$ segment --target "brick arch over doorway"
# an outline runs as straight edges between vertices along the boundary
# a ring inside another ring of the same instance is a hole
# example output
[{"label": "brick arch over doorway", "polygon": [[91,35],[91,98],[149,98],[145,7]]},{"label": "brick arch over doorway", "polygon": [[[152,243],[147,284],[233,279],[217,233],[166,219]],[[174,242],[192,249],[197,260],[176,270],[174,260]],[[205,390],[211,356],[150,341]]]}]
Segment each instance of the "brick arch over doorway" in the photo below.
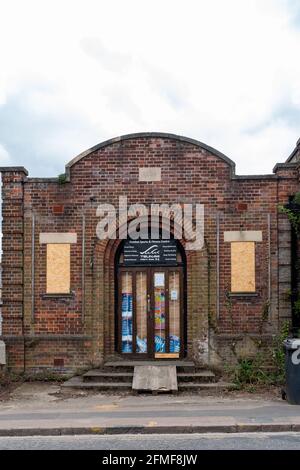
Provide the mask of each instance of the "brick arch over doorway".
[{"label": "brick arch over doorway", "polygon": [[[119,356],[116,350],[115,328],[116,322],[115,312],[116,292],[115,269],[115,257],[122,240],[96,240],[94,248],[93,262],[92,289],[93,294],[92,304],[93,358],[96,363]],[[209,308],[210,289],[209,280],[209,256],[206,242],[202,250],[194,251],[185,251],[186,259],[186,342],[187,357],[194,360],[200,364],[208,364]],[[186,243],[184,239],[180,241],[184,249]]]}]

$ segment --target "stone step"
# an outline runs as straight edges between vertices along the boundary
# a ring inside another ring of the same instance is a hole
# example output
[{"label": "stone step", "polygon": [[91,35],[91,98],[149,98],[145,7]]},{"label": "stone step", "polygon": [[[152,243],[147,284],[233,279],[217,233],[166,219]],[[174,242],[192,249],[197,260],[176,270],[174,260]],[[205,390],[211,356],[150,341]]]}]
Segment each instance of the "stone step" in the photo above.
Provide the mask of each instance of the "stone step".
[{"label": "stone step", "polygon": [[101,370],[95,370],[97,369],[89,371],[86,373],[82,375],[84,383],[93,382],[105,381],[107,380],[111,382],[127,382],[131,381],[132,383],[133,376],[133,372],[119,372],[111,371],[113,372],[108,372]]},{"label": "stone step", "polygon": [[236,388],[237,388],[236,384],[227,382],[219,381],[220,382],[202,383],[186,382],[178,383],[178,390],[181,391],[192,391],[196,392],[198,391],[205,390],[213,393],[214,392],[222,391],[227,390],[232,390]]},{"label": "stone step", "polygon": [[199,372],[178,372],[177,375],[178,384],[188,382],[199,383],[216,382],[217,379],[215,374],[211,371],[207,370],[203,370]]}]

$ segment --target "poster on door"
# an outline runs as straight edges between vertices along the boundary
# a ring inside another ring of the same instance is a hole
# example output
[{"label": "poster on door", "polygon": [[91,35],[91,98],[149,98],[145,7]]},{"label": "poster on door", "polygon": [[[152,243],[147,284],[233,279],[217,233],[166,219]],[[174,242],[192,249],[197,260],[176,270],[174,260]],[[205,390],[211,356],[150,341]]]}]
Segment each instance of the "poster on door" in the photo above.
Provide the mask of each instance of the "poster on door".
[{"label": "poster on door", "polygon": [[122,353],[132,353],[132,318],[133,312],[132,305],[132,293],[122,293]]},{"label": "poster on door", "polygon": [[154,314],[155,324],[155,335],[154,339],[155,347],[155,352],[165,352],[165,325],[166,327],[165,318],[165,292],[163,287],[155,287],[155,310]]}]

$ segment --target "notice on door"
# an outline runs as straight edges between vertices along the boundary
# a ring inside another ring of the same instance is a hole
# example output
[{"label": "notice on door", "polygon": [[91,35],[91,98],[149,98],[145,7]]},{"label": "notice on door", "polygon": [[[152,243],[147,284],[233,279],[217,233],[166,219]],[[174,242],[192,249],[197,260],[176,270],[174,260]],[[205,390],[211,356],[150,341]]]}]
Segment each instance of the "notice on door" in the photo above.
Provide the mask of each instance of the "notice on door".
[{"label": "notice on door", "polygon": [[170,294],[171,300],[177,301],[175,300],[178,300],[178,291],[176,290],[171,290],[171,296]]},{"label": "notice on door", "polygon": [[164,287],[165,280],[164,279],[164,273],[155,273],[154,276],[154,287]]}]

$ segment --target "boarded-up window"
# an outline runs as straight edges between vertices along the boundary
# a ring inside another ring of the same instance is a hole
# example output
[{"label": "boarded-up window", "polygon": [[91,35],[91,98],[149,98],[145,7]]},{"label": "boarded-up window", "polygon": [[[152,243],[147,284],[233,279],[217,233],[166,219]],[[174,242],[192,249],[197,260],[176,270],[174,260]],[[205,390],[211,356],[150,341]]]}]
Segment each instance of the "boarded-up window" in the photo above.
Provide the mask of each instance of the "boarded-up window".
[{"label": "boarded-up window", "polygon": [[70,244],[47,244],[47,284],[46,293],[70,293]]},{"label": "boarded-up window", "polygon": [[231,242],[231,292],[255,292],[256,287],[255,284],[255,242]]}]

